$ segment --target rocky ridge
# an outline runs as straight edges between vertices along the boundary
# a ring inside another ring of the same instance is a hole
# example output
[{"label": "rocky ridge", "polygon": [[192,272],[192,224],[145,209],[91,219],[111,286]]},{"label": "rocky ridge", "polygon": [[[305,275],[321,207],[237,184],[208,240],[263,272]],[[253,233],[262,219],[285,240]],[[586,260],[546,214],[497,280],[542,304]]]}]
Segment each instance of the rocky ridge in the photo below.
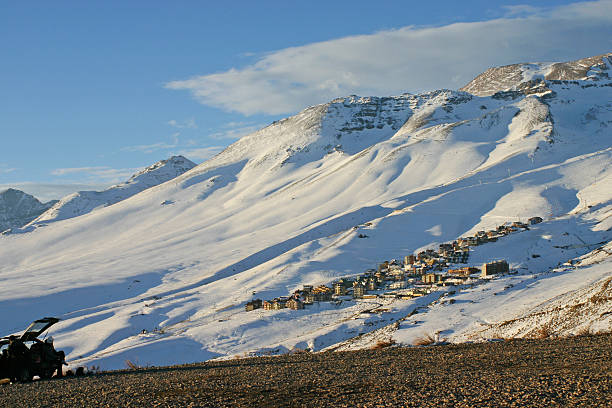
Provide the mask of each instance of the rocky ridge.
[{"label": "rocky ridge", "polygon": [[22,191],[10,188],[0,193],[0,232],[15,228],[20,228],[39,216],[58,202],[56,199],[45,203],[41,202],[33,196]]},{"label": "rocky ridge", "polygon": [[554,80],[559,81],[582,80],[595,80],[609,78],[612,65],[612,53],[599,55],[568,62],[544,63],[522,63],[490,68],[463,87],[459,90],[479,96],[489,96],[501,91],[506,91],[518,88],[525,90],[533,88],[536,83],[542,86],[542,81],[549,81]]}]

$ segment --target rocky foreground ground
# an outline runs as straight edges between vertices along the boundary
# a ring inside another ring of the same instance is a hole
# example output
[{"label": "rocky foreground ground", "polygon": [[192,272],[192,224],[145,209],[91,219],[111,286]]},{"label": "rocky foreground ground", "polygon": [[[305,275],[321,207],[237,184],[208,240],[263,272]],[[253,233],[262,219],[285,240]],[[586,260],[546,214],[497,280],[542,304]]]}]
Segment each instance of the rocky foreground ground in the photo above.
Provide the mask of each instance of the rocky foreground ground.
[{"label": "rocky foreground ground", "polygon": [[376,350],[334,353],[305,353],[276,357],[253,358],[169,367],[110,372],[76,378],[68,378],[21,384],[0,385],[0,407],[52,407],[56,406],[83,407],[306,407],[470,407],[526,406],[612,407],[612,334],[561,339],[519,340],[473,344],[405,348],[393,347]]}]

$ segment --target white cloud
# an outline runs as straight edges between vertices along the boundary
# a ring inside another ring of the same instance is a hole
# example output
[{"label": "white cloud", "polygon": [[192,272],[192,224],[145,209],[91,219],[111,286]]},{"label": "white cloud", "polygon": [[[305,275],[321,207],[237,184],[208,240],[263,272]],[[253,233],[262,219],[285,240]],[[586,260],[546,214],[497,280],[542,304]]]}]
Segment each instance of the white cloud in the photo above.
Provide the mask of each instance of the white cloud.
[{"label": "white cloud", "polygon": [[515,17],[521,15],[525,16],[526,15],[535,15],[544,11],[540,8],[529,5],[507,5],[502,7],[507,11],[505,15],[507,17]]},{"label": "white cloud", "polygon": [[17,170],[17,168],[13,168],[6,166],[8,165],[2,164],[0,162],[0,174],[6,174],[11,173]]},{"label": "white cloud", "polygon": [[178,154],[182,155],[191,160],[195,161],[200,160],[204,161],[214,156],[223,150],[226,146],[210,146],[208,147],[203,147],[184,150],[179,152]]},{"label": "white cloud", "polygon": [[100,184],[107,183],[116,183],[126,180],[138,170],[137,168],[129,168],[117,169],[105,166],[97,166],[93,167],[60,168],[52,170],[51,174],[55,176],[64,176],[71,175],[86,179],[90,183]]},{"label": "white cloud", "polygon": [[258,113],[275,114],[294,112],[310,105],[326,102],[336,97],[350,94],[371,95],[387,95],[443,88],[458,88],[489,67],[526,61],[548,61],[576,59],[610,51],[612,47],[612,0],[603,0],[592,2],[583,2],[547,9],[519,6],[510,7],[505,17],[481,22],[459,23],[438,27],[407,27],[366,35],[354,36],[279,50],[260,57],[254,64],[241,68],[166,83],[166,88],[190,91],[197,100],[206,105],[249,115]]},{"label": "white cloud", "polygon": [[171,126],[177,128],[182,129],[186,128],[191,129],[197,129],[197,125],[194,118],[191,118],[183,122],[179,122],[176,120],[170,120],[166,123]]},{"label": "white cloud", "polygon": [[128,146],[121,148],[122,151],[133,152],[138,152],[150,154],[158,150],[171,149],[177,147],[179,143],[180,132],[176,132],[171,135],[172,143],[160,142],[155,143],[146,145],[142,145]]}]

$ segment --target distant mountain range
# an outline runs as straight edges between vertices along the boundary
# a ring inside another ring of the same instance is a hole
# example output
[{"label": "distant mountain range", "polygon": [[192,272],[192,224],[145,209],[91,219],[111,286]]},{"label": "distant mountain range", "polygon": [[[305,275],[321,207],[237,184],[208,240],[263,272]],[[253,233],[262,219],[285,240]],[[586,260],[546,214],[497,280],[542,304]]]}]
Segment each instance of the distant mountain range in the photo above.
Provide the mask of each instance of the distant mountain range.
[{"label": "distant mountain range", "polygon": [[[11,215],[16,221],[9,228],[17,229],[12,232],[25,232],[32,231],[34,227],[65,219],[81,216],[97,209],[115,204],[151,187],[158,185],[172,179],[196,166],[196,164],[182,156],[173,156],[166,160],[162,160],[146,168],[130,177],[126,182],[110,187],[103,191],[80,191],[69,195],[59,200],[55,200],[44,205],[36,207],[39,211],[32,217],[18,217]],[[13,214],[17,209],[5,207],[7,214]],[[27,196],[37,201],[33,196]],[[35,211],[30,213],[34,215]]]},{"label": "distant mountain range", "polygon": [[[460,90],[445,90],[385,97],[348,96],[308,108],[238,140],[222,152],[196,167],[185,159],[168,163],[168,172],[158,179],[151,171],[101,193],[80,193],[67,197],[29,224],[26,233],[0,236],[0,307],[14,311],[3,319],[8,331],[45,314],[63,318],[52,335],[73,364],[95,364],[107,368],[121,368],[126,360],[152,365],[304,350],[371,347],[381,340],[409,344],[426,332],[451,341],[477,341],[506,336],[531,336],[543,326],[550,335],[570,335],[581,330],[608,330],[612,325],[610,296],[612,220],[612,53],[567,63],[529,63],[489,69]],[[390,294],[360,301],[319,302],[300,310],[243,311],[246,301],[286,296],[304,285],[329,285],[340,277],[352,278],[395,258],[400,264],[405,256],[509,223],[538,216],[543,222],[485,245],[469,247],[470,267],[500,259],[507,260],[513,273],[485,280],[474,279],[454,287],[434,286],[414,300],[392,299]],[[597,305],[581,297],[595,297]]]},{"label": "distant mountain range", "polygon": [[33,196],[16,189],[10,188],[0,192],[0,232],[13,228],[18,228],[28,223],[42,214],[59,201],[55,200],[46,203],[42,203]]}]

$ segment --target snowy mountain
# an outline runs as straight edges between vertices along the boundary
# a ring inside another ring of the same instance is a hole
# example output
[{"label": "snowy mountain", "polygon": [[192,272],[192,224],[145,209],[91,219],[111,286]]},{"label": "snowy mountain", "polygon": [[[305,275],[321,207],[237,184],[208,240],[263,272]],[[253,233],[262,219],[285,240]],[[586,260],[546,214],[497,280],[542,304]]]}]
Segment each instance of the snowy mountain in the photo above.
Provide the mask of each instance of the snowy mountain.
[{"label": "snowy mountain", "polygon": [[501,91],[505,91],[513,89],[520,89],[527,93],[540,92],[540,87],[545,86],[544,80],[553,81],[592,80],[609,79],[611,74],[610,69],[612,65],[612,53],[598,55],[569,62],[541,63],[523,63],[491,68],[478,76],[460,90],[480,96],[489,96]]},{"label": "snowy mountain", "polygon": [[103,191],[80,191],[66,196],[26,226],[26,230],[32,230],[30,227],[84,215],[98,208],[102,208],[115,204],[147,189],[172,179],[196,166],[196,164],[182,156],[174,156],[168,159],[160,161],[144,169],[130,177],[128,181],[110,187]]},{"label": "snowy mountain", "polygon": [[[0,310],[12,310],[2,328],[12,332],[43,313],[63,318],[52,333],[72,364],[98,364],[105,368],[123,368],[126,358],[137,364],[166,364],[237,356],[281,353],[294,349],[318,350],[368,345],[382,335],[407,345],[424,332],[439,332],[447,339],[461,341],[505,321],[529,315],[530,311],[557,297],[587,289],[610,275],[610,256],[595,265],[557,269],[565,262],[587,256],[612,238],[612,126],[611,80],[603,75],[587,75],[584,80],[544,80],[544,86],[526,93],[517,87],[487,96],[449,90],[381,98],[349,96],[310,108],[240,139],[215,157],[171,180],[78,217],[65,219],[28,233],[0,237]],[[317,303],[302,310],[244,311],[244,304],[254,297],[268,299],[289,294],[303,285],[330,285],[336,278],[356,276],[386,260],[395,259],[513,221],[525,221],[537,215],[545,221],[526,230],[469,250],[471,266],[505,258],[514,273],[483,280],[476,279],[453,288],[441,287],[413,300],[384,298]],[[609,314],[597,319],[597,327],[609,326]],[[579,323],[565,331],[579,330]]]},{"label": "snowy mountain", "polygon": [[42,203],[33,196],[18,190],[11,188],[0,192],[0,232],[10,229],[22,227],[43,213],[55,204],[57,200],[50,201],[46,203]]}]

